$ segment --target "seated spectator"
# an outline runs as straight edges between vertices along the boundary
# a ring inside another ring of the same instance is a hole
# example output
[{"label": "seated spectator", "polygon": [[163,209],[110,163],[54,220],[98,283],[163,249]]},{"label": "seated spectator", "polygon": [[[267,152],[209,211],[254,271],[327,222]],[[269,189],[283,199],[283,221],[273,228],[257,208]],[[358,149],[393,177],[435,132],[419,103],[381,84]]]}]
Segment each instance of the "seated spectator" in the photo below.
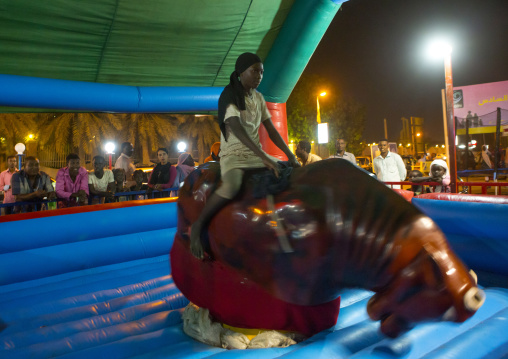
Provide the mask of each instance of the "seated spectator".
[{"label": "seated spectator", "polygon": [[300,141],[297,145],[297,147],[295,151],[295,154],[298,160],[302,167],[315,162],[322,160],[322,158],[314,154],[310,153],[311,149],[311,145],[310,142],[306,141]]},{"label": "seated spectator", "polygon": [[89,171],[88,178],[89,192],[91,196],[99,196],[92,199],[91,203],[94,204],[104,203],[106,199],[108,203],[109,202],[114,202],[114,182],[113,173],[110,169],[105,169],[106,162],[103,156],[95,156],[92,160],[93,171]]},{"label": "seated spectator", "polygon": [[89,187],[88,184],[88,173],[85,168],[80,166],[80,159],[77,154],[71,153],[66,157],[67,167],[62,168],[57,172],[56,183],[56,193],[59,199],[58,204],[59,208],[79,206],[88,204]]},{"label": "seated spectator", "polygon": [[219,162],[220,160],[219,154],[220,152],[220,142],[216,142],[212,145],[210,154],[204,161],[204,163],[206,163],[210,161],[214,161]]},{"label": "seated spectator", "polygon": [[[411,182],[415,182],[414,179],[417,178],[423,177],[423,173],[421,171],[417,170],[413,170],[409,172],[408,177],[408,181]],[[415,197],[416,196],[421,194],[424,193],[424,186],[420,185],[412,185],[410,191],[414,192]]]},{"label": "seated spectator", "polygon": [[[12,175],[18,171],[16,167],[16,156],[7,156],[7,164],[8,168],[4,171],[0,173],[0,191],[4,192],[3,204],[13,203],[16,202],[15,196],[12,193],[12,188],[11,181]],[[13,207],[7,207],[1,209],[3,214],[9,214],[13,213]]]},{"label": "seated spectator", "polygon": [[[176,165],[177,174],[173,184],[171,187],[179,188],[181,184],[185,179],[195,168],[195,162],[190,153],[183,153],[179,156],[178,160],[177,167]],[[172,191],[170,196],[177,196],[177,191]]]},{"label": "seated spectator", "polygon": [[416,183],[423,182],[439,182],[441,185],[436,186],[433,192],[438,193],[451,193],[450,180],[450,176],[447,164],[444,160],[438,160],[440,159],[432,161],[430,168],[430,172],[431,176],[425,177],[416,177],[411,180]]},{"label": "seated spectator", "polygon": [[[37,201],[41,201],[45,199],[54,200],[56,196],[54,189],[51,183],[50,177],[39,169],[39,160],[32,156],[26,156],[23,170],[22,170],[13,174],[11,179],[12,191],[13,196],[15,196],[16,202]],[[32,205],[25,208],[29,212],[35,209]],[[21,209],[20,207],[15,207],[14,212],[19,213]]]},{"label": "seated spectator", "polygon": [[117,202],[121,202],[130,200],[129,196],[123,195],[125,196],[119,196],[116,194],[124,192],[129,192],[131,188],[125,187],[126,181],[126,177],[124,169],[120,168],[116,168],[112,170],[114,179],[115,191],[115,197]]},{"label": "seated spectator", "polygon": [[134,180],[136,184],[134,186],[130,187],[130,191],[143,191],[148,189],[147,185],[143,183],[145,178],[145,174],[143,170],[139,169],[133,173],[133,180]]},{"label": "seated spectator", "polygon": [[[143,170],[139,169],[134,172],[132,177],[136,184],[134,186],[130,187],[129,191],[134,192],[146,191],[149,189],[147,185],[143,183],[145,179],[145,174]],[[146,194],[135,194],[131,195],[131,200],[142,200],[147,198]]]},{"label": "seated spectator", "polygon": [[168,152],[166,148],[159,148],[157,152],[159,163],[155,167],[150,175],[148,182],[149,192],[150,193],[154,190],[159,191],[173,187],[177,173],[177,169],[168,162]]}]

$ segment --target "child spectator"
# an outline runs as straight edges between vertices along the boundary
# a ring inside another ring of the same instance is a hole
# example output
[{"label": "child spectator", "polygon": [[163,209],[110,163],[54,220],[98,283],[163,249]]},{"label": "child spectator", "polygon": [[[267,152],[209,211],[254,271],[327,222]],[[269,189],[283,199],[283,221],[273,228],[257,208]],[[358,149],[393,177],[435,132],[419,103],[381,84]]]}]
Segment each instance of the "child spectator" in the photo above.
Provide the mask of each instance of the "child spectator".
[{"label": "child spectator", "polygon": [[130,191],[143,191],[149,189],[148,185],[144,184],[143,184],[145,176],[145,174],[143,170],[139,169],[133,173],[133,180],[134,180],[136,184],[134,186],[130,187]]},{"label": "child spectator", "polygon": [[422,182],[437,182],[441,184],[441,185],[436,186],[433,192],[438,193],[451,193],[450,180],[450,176],[448,167],[446,161],[437,159],[432,162],[430,168],[430,172],[431,176],[427,177],[417,177],[412,179],[412,181],[417,183]]},{"label": "child spectator", "polygon": [[[125,179],[126,178],[125,174],[125,170],[122,168],[114,168],[113,171],[114,184],[115,188],[115,193],[119,193],[128,191],[128,189],[124,187]],[[120,202],[129,200],[127,196],[116,196],[116,201]]]},{"label": "child spectator", "polygon": [[[418,170],[413,170],[409,172],[408,177],[409,182],[415,182],[414,179],[417,178],[423,177],[423,173]],[[415,197],[416,196],[421,194],[424,193],[424,186],[420,185],[412,185],[410,191],[414,192]]]},{"label": "child spectator", "polygon": [[[145,184],[143,184],[145,176],[145,174],[143,170],[139,169],[135,171],[134,170],[133,177],[132,175],[133,180],[136,184],[134,186],[130,187],[129,191],[133,192],[137,192],[144,191],[148,190],[150,188]],[[142,200],[147,198],[146,194],[135,194],[131,195],[131,200]]]},{"label": "child spectator", "polygon": [[92,160],[93,171],[90,171],[88,175],[88,180],[89,192],[91,196],[96,196],[91,200],[91,204],[101,204],[105,202],[106,199],[109,203],[114,201],[114,179],[112,171],[104,168],[106,164],[104,157],[100,156],[95,156]]}]

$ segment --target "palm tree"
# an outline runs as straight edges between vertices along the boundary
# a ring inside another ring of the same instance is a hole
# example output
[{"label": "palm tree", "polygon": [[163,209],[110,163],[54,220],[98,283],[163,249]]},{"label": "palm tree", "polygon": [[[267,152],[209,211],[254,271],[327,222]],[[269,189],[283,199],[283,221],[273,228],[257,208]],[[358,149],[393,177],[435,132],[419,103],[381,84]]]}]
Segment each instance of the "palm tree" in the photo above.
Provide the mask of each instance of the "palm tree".
[{"label": "palm tree", "polygon": [[209,153],[212,144],[220,140],[220,129],[214,116],[204,115],[187,115],[184,122],[180,125],[179,130],[185,137],[191,138],[197,140],[197,147],[199,154],[199,162],[202,163]]},{"label": "palm tree", "polygon": [[37,127],[34,118],[38,115],[33,113],[0,113],[0,146],[2,146],[9,155],[14,151],[14,147],[17,142],[24,142],[30,133],[36,133]]},{"label": "palm tree", "polygon": [[91,155],[100,149],[106,140],[116,138],[122,127],[121,117],[115,114],[97,113],[48,113],[39,115],[40,119],[38,135],[39,144],[47,150],[52,150],[62,154],[67,152],[70,146],[72,151],[77,151],[82,159],[85,155]]},{"label": "palm tree", "polygon": [[169,142],[177,138],[177,132],[178,126],[183,119],[181,116],[165,114],[139,113],[132,113],[130,114],[125,114],[124,125],[124,131],[126,140],[134,144],[135,149],[142,152],[142,164],[146,165],[150,164],[150,154],[156,151],[160,147],[166,147]]}]

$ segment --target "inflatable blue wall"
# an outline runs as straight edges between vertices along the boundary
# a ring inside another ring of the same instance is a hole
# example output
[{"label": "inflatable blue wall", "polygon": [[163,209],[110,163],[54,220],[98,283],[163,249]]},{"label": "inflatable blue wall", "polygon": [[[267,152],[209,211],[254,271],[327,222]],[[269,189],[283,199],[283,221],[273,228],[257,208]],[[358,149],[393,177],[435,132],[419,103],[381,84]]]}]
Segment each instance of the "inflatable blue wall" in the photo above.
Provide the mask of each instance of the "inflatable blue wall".
[{"label": "inflatable blue wall", "polygon": [[[297,345],[282,349],[265,349],[241,351],[229,351],[196,342],[182,333],[181,312],[188,302],[174,285],[171,277],[168,255],[176,228],[176,203],[166,200],[140,201],[125,208],[116,204],[94,207],[102,210],[83,212],[74,209],[46,212],[46,217],[1,223],[0,260],[0,358],[45,358],[59,356],[70,358],[202,358],[206,357],[299,358],[400,358],[441,357],[452,358],[497,358],[508,353],[508,296],[506,270],[508,231],[506,222],[508,207],[479,206],[475,203],[444,203],[437,201],[415,199],[415,204],[432,217],[448,235],[455,249],[479,273],[480,285],[489,286],[497,280],[498,287],[486,287],[487,301],[473,318],[461,324],[442,322],[421,324],[400,338],[388,339],[379,332],[379,323],[369,320],[366,311],[366,304],[372,293],[361,289],[347,289],[342,292],[341,310],[337,325]],[[474,213],[479,224],[457,218],[457,213]],[[475,233],[470,229],[487,223]]]}]

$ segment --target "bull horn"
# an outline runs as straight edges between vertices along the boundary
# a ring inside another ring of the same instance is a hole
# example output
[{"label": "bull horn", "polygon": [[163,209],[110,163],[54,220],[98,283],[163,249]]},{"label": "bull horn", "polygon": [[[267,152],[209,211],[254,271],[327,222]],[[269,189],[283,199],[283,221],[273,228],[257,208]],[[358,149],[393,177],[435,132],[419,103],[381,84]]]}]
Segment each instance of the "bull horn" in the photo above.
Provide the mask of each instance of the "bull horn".
[{"label": "bull horn", "polygon": [[474,280],[476,285],[477,283],[478,285],[478,278],[476,274],[473,270],[470,270],[469,273]]},{"label": "bull horn", "polygon": [[471,287],[465,294],[463,298],[464,301],[464,305],[466,309],[472,312],[476,312],[483,304],[485,300],[485,295],[484,291],[476,287]]}]

